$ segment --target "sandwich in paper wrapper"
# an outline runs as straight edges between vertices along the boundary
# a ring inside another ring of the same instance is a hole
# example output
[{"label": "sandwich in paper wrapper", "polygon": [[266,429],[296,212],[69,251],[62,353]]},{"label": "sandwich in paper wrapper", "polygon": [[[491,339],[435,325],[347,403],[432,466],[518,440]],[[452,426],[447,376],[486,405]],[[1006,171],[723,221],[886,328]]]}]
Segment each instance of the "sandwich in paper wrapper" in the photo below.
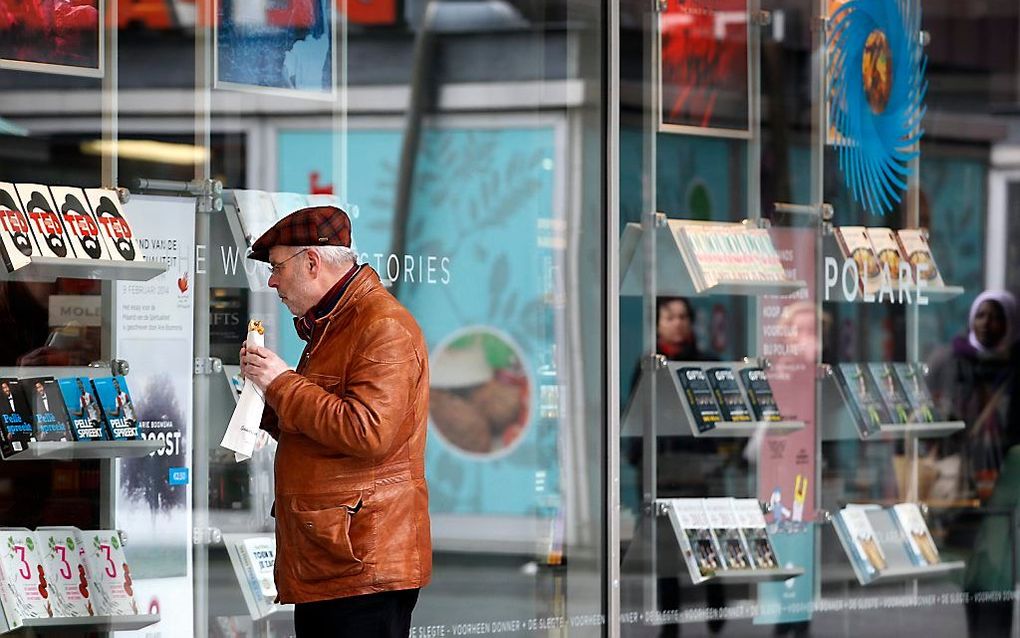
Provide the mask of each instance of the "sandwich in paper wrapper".
[{"label": "sandwich in paper wrapper", "polygon": [[[255,448],[260,431],[260,425],[264,407],[264,398],[253,383],[246,378],[244,386],[220,445],[234,452],[236,463],[250,459]],[[260,320],[250,320],[248,326],[246,346],[250,348],[254,346],[263,347],[265,342],[264,336],[265,330]]]}]

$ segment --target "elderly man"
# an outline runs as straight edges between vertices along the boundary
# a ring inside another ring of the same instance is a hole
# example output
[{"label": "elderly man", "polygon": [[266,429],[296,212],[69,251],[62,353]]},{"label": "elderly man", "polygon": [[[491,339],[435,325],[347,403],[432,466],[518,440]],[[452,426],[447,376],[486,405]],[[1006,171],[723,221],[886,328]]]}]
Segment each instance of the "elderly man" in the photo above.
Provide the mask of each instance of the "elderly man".
[{"label": "elderly man", "polygon": [[407,310],[382,287],[376,271],[358,262],[351,248],[351,223],[345,212],[332,206],[299,209],[278,222],[255,242],[248,257],[271,264],[269,284],[294,316],[298,335],[307,342],[295,371],[268,348],[241,349],[242,373],[264,392],[266,405],[261,426],[280,441],[275,460],[277,561],[274,573],[281,603],[294,603],[297,636],[409,636],[411,614],[420,589],[430,581],[431,544],[424,465],[429,382],[426,348],[421,330]]}]

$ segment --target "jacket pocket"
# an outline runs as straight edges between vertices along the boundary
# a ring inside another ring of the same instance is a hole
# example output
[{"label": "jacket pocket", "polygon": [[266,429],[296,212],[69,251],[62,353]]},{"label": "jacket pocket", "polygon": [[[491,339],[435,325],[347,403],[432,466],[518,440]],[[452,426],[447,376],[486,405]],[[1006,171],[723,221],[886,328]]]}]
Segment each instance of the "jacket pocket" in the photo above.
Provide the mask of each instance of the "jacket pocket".
[{"label": "jacket pocket", "polygon": [[360,574],[364,569],[363,559],[371,533],[366,522],[361,522],[363,503],[361,491],[331,495],[299,496],[292,497],[289,514],[292,522],[293,562],[295,572],[300,581],[313,582]]}]

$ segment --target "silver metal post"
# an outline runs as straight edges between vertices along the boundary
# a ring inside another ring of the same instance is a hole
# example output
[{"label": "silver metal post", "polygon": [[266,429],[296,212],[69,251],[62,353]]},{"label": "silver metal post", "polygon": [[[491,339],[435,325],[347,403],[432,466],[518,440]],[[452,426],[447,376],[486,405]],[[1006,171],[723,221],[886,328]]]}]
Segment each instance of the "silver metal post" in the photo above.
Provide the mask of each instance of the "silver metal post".
[{"label": "silver metal post", "polygon": [[607,398],[606,473],[605,494],[608,524],[606,529],[608,594],[606,602],[607,634],[610,638],[618,638],[621,634],[620,596],[621,592],[620,517],[620,425],[619,296],[620,269],[619,258],[619,140],[620,98],[619,49],[619,3],[610,1],[607,5],[606,49],[607,67],[605,81],[607,85],[606,124],[605,206],[608,213],[606,217],[606,312],[606,370]]}]

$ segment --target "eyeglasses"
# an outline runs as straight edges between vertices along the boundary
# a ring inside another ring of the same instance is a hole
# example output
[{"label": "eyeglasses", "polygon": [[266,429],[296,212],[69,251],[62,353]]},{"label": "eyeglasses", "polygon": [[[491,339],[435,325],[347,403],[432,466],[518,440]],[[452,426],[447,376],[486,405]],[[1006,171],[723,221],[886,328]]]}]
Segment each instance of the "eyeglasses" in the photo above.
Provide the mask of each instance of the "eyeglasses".
[{"label": "eyeglasses", "polygon": [[282,267],[289,261],[307,251],[307,248],[301,250],[282,261],[276,264],[270,263],[270,273],[273,275],[279,275],[282,270]]}]

